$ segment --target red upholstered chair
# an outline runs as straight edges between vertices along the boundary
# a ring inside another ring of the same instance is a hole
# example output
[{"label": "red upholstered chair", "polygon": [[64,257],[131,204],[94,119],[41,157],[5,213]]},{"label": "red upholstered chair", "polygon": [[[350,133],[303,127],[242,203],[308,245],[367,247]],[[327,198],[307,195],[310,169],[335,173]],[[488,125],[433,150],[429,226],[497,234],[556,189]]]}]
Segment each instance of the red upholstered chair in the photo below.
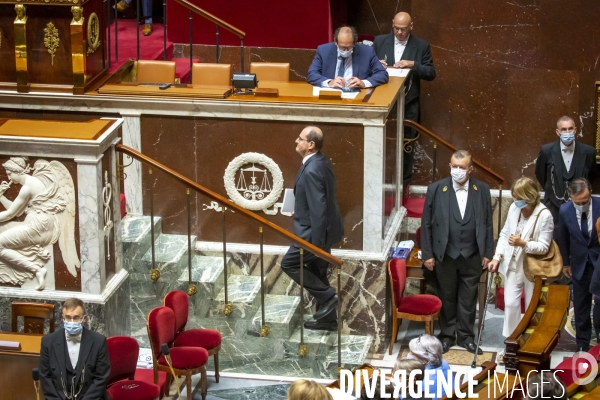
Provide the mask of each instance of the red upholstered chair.
[{"label": "red upholstered chair", "polygon": [[[574,377],[583,377],[592,366],[588,363],[587,359],[580,356],[575,355],[565,359],[554,368],[555,375],[560,378],[565,385],[568,386],[574,383]],[[600,343],[590,349],[588,352],[592,357],[598,360],[600,353]],[[584,373],[580,373],[579,371],[585,371]]]},{"label": "red upholstered chair", "polygon": [[392,295],[392,303],[393,307],[392,318],[392,337],[390,341],[389,354],[392,354],[393,346],[396,340],[399,325],[402,319],[407,319],[413,321],[425,321],[425,333],[433,335],[433,327],[434,321],[438,316],[443,303],[437,296],[425,294],[421,294],[403,297],[406,283],[406,265],[404,259],[391,259],[388,264],[388,270]]},{"label": "red upholstered chair", "polygon": [[218,384],[219,380],[219,374],[218,353],[221,348],[222,337],[219,330],[195,328],[197,329],[184,330],[188,320],[189,302],[188,295],[184,292],[180,290],[175,290],[168,293],[164,299],[164,306],[172,309],[175,315],[175,321],[176,331],[174,345],[176,347],[184,346],[189,347],[200,347],[206,349],[209,355],[214,355],[215,375],[215,379]]},{"label": "red upholstered chair", "polygon": [[154,400],[160,398],[160,388],[158,385],[134,379],[139,353],[139,346],[136,340],[130,337],[122,336],[115,336],[107,339],[107,347],[110,360],[111,372],[108,381],[107,388],[107,394],[114,400]]},{"label": "red upholstered chair", "polygon": [[[154,381],[157,382],[159,371],[164,371],[170,373],[171,370],[164,355],[161,352],[161,345],[166,344],[171,348],[175,339],[175,314],[170,308],[162,306],[151,310],[147,318],[147,326],[153,359],[154,373]],[[205,365],[208,359],[208,353],[204,348],[196,347],[172,347],[170,351],[171,364],[176,376],[186,376],[187,398],[192,400],[192,388],[191,379],[192,375],[201,373],[201,387],[202,399],[205,400],[207,392],[207,382]]]}]

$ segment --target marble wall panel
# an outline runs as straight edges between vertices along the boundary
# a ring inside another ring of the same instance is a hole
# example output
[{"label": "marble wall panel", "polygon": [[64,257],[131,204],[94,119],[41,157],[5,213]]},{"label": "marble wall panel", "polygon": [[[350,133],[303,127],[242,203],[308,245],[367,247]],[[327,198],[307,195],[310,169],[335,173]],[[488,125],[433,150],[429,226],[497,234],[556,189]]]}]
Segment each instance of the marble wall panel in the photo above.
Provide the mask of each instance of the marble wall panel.
[{"label": "marble wall panel", "polygon": [[[226,197],[223,179],[225,170],[232,159],[245,152],[258,152],[270,157],[279,167],[283,174],[285,188],[293,188],[295,177],[301,164],[301,158],[295,151],[295,140],[305,124],[286,122],[218,120],[214,119],[148,116],[143,115],[141,120],[142,134],[142,148],[144,153],[204,186]],[[337,199],[346,227],[354,227],[361,222],[363,213],[363,127],[359,125],[321,124],[326,137],[323,152],[331,158],[337,178]],[[156,170],[151,179],[146,168],[143,172],[144,204],[144,215],[150,215],[149,186],[153,181],[155,215],[162,217],[162,228],[165,233],[187,233],[187,217],[185,187]],[[196,234],[201,241],[222,241],[221,213],[206,208],[210,206],[210,199],[192,194],[192,208],[193,227],[192,234]],[[239,215],[227,211],[227,241],[232,242],[258,243],[258,226]],[[362,229],[348,230],[341,247],[358,249],[362,248]],[[289,230],[293,230],[292,218],[280,215],[269,216],[260,211],[260,215]],[[265,243],[287,245],[287,241],[266,231]]]},{"label": "marble wall panel", "polygon": [[[53,245],[55,284],[55,290],[77,291],[81,291],[81,275],[79,270],[76,278],[69,272],[63,259],[58,242]],[[73,160],[63,159],[55,159],[64,165],[70,173],[75,186],[75,194],[78,189],[77,174],[77,166]],[[17,197],[22,186],[15,184],[10,187],[5,194],[7,198],[13,200]],[[76,214],[75,219],[75,241],[80,259],[80,242],[79,231],[77,228],[80,215]],[[0,182],[9,180],[5,169],[0,166]],[[0,157],[0,165],[6,162],[14,154],[2,154]],[[33,167],[38,158],[29,158],[29,164]],[[23,221],[27,214],[24,214],[14,220]],[[2,286],[13,286],[9,284],[2,284]],[[77,204],[77,196],[75,200]],[[47,160],[52,162],[52,159]],[[1,207],[2,211],[5,209]]]},{"label": "marble wall panel", "polygon": [[[565,114],[575,118],[579,129],[578,139],[593,146],[595,133],[594,82],[600,80],[600,42],[595,39],[600,10],[596,2],[590,0],[576,1],[523,0],[504,2],[485,2],[474,0],[461,0],[449,2],[380,0],[353,0],[348,7],[348,23],[355,25],[359,33],[376,35],[389,32],[388,22],[396,11],[410,11],[414,22],[414,34],[429,41],[438,76],[433,82],[423,82],[421,89],[421,123],[457,146],[470,150],[474,155],[506,178],[505,187],[522,174],[533,177],[535,160],[541,144],[554,140],[554,124],[559,117]],[[430,141],[421,139],[417,150],[416,173],[413,183],[427,184],[430,180],[432,149]],[[441,162],[438,154],[439,177],[447,174],[445,158]],[[485,178],[491,185],[498,185],[491,179]]]}]

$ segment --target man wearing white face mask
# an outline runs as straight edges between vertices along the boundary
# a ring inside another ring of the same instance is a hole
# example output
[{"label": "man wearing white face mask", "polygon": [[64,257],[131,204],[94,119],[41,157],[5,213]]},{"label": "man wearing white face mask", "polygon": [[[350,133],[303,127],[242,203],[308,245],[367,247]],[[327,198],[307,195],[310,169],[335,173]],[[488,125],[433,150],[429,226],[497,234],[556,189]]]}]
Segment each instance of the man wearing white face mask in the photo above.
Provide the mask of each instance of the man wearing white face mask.
[{"label": "man wearing white face mask", "polygon": [[63,328],[43,337],[42,341],[39,364],[40,380],[43,393],[45,398],[58,400],[77,399],[87,400],[98,399],[107,399],[106,386],[110,373],[110,362],[107,349],[106,338],[100,334],[83,327],[86,315],[83,302],[76,298],[70,298],[63,303]]},{"label": "man wearing white face mask", "polygon": [[481,275],[493,255],[493,240],[491,198],[488,184],[469,177],[473,170],[471,156],[466,150],[459,150],[451,158],[451,176],[431,184],[428,188],[421,223],[421,234],[422,256],[426,269],[435,272],[438,294],[443,303],[439,319],[441,331],[438,337],[442,344],[445,354],[456,340],[457,344],[474,353],[476,349],[473,330],[475,319],[478,285]]},{"label": "man wearing white face mask", "polygon": [[387,83],[389,79],[388,74],[379,61],[372,47],[357,43],[358,34],[353,27],[344,26],[337,29],[334,34],[334,42],[318,46],[315,57],[308,71],[306,79],[312,85],[323,87],[342,88],[346,87],[353,88],[365,88],[378,86]]},{"label": "man wearing white face mask", "polygon": [[[591,324],[590,315],[592,300],[592,293],[598,294],[600,285],[600,247],[595,223],[600,216],[600,199],[591,196],[591,189],[588,181],[584,178],[579,178],[572,181],[568,188],[571,201],[564,204],[560,207],[558,228],[556,232],[556,240],[560,250],[564,265],[563,274],[572,280],[573,290],[573,300],[576,331],[576,342],[578,351],[587,351],[591,338]],[[600,306],[596,297],[593,315],[594,326],[597,336],[600,332]]]},{"label": "man wearing white face mask", "polygon": [[543,202],[553,215],[555,226],[558,222],[558,212],[561,205],[569,200],[567,187],[570,181],[580,178],[592,179],[595,171],[596,163],[595,147],[575,141],[576,131],[575,121],[570,117],[564,116],[557,121],[556,133],[560,140],[542,146],[536,162],[536,177],[545,193]]}]

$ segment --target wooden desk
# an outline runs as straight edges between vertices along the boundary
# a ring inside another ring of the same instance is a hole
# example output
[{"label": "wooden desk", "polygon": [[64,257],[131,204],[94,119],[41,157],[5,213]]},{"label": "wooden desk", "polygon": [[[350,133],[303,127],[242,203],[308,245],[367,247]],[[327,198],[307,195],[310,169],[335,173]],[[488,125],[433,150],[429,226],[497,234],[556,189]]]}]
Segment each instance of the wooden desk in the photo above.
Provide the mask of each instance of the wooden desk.
[{"label": "wooden desk", "polygon": [[[18,341],[21,345],[21,351],[10,351],[0,350],[0,392],[0,398],[3,400],[13,400],[36,399],[36,396],[31,373],[32,369],[38,366],[42,335],[36,335],[2,332],[0,335],[0,340],[5,341]],[[40,388],[40,399],[44,398]]]},{"label": "wooden desk", "polygon": [[[406,262],[407,270],[407,278],[419,279],[420,289],[421,294],[425,293],[425,281],[422,268],[423,262],[422,260],[418,258],[418,252],[422,249],[418,248],[413,248]],[[482,275],[479,283],[478,298],[478,303],[479,307],[478,318],[479,318],[478,329],[479,331],[483,318],[483,313],[487,296],[487,272]]]}]

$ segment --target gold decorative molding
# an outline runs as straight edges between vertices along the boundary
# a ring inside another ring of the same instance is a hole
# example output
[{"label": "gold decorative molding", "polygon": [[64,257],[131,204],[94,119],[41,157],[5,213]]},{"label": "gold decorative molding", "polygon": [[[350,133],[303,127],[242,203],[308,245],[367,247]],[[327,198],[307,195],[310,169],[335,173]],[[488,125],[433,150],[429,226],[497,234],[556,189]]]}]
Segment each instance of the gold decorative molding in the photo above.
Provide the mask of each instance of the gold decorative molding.
[{"label": "gold decorative molding", "polygon": [[82,94],[85,86],[85,48],[84,27],[83,7],[79,6],[72,6],[71,11],[73,18],[70,24],[70,29],[72,65],[74,93]]},{"label": "gold decorative molding", "polygon": [[89,17],[88,21],[87,30],[87,41],[88,45],[87,54],[93,54],[99,46],[101,42],[100,37],[100,28],[99,21],[98,17],[96,13],[92,12]]},{"label": "gold decorative molding", "polygon": [[51,56],[51,64],[53,67],[53,59],[55,55],[56,51],[59,46],[60,42],[58,35],[58,31],[52,22],[49,22],[44,29],[44,45],[48,50],[48,52]]},{"label": "gold decorative molding", "polygon": [[26,6],[22,4],[16,4],[14,7],[16,13],[16,17],[14,21],[15,60],[16,71],[17,75],[17,92],[28,92],[28,66],[27,53],[26,30],[27,17],[26,12]]},{"label": "gold decorative molding", "polygon": [[73,17],[73,21],[72,19],[71,25],[83,25],[84,19],[82,16],[83,12],[83,8],[80,6],[73,6],[72,5],[71,10]]},{"label": "gold decorative molding", "polygon": [[[16,0],[17,3],[22,4],[38,4],[42,3],[50,4],[48,3],[59,4],[75,4],[79,3],[79,0]],[[0,4],[5,3],[14,3],[14,0],[0,0]]]}]

